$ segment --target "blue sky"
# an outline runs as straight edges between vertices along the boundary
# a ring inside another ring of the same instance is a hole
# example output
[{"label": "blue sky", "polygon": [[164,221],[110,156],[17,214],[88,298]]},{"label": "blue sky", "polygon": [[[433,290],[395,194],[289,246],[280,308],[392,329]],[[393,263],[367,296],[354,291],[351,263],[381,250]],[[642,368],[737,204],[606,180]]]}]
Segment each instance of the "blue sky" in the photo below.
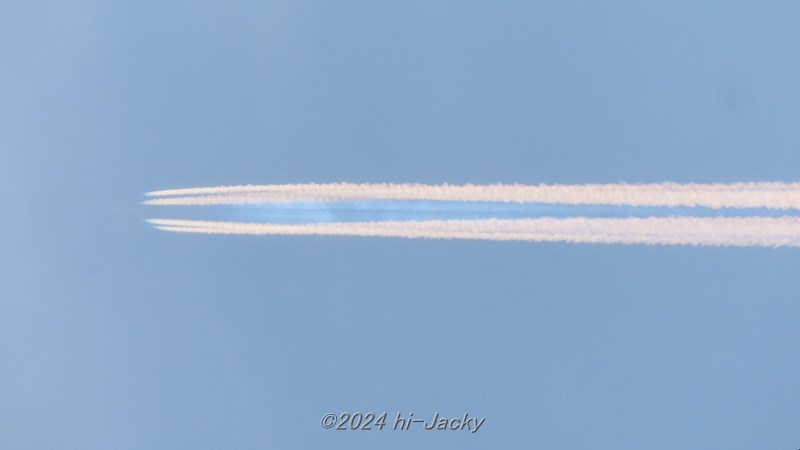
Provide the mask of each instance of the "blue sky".
[{"label": "blue sky", "polygon": [[324,223],[391,220],[395,221],[507,219],[517,219],[551,217],[560,218],[576,217],[601,218],[660,217],[795,217],[799,211],[792,209],[749,208],[671,207],[647,207],[624,205],[575,205],[530,203],[486,202],[408,201],[358,201],[354,202],[303,202],[264,204],[187,207],[159,208],[151,210],[150,215],[161,217],[184,217],[190,220],[238,221],[248,223]]},{"label": "blue sky", "polygon": [[[205,2],[42,1],[0,3],[0,197],[5,205],[0,228],[0,447],[22,449],[490,448],[797,448],[800,291],[797,250],[612,246],[318,237],[188,236],[157,232],[143,222],[153,211],[140,205],[144,191],[225,184],[330,182],[537,183],[797,181],[800,106],[798,2],[339,1]],[[325,413],[358,410],[487,417],[480,433],[336,432],[320,428]]]}]

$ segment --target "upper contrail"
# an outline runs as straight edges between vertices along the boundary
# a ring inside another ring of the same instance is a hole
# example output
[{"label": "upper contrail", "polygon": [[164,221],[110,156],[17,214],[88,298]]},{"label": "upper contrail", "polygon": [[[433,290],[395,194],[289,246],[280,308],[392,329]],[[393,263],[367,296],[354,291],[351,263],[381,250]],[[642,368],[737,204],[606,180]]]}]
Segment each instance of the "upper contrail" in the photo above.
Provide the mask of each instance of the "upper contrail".
[{"label": "upper contrail", "polygon": [[434,185],[412,184],[357,184],[347,183],[325,184],[254,185],[165,190],[146,193],[150,198],[143,203],[153,205],[213,205],[254,204],[268,202],[388,200],[491,201],[525,203],[619,205],[642,206],[700,206],[714,208],[749,208],[800,209],[800,183],[771,183],[684,184],[670,183],[648,184],[524,185]]},{"label": "upper contrail", "polygon": [[[269,205],[256,211],[256,221],[154,219],[149,221],[161,230],[189,233],[272,235],[325,235],[575,242],[596,243],[732,246],[800,247],[800,183],[764,183],[700,184],[661,183],[657,184],[513,185],[354,184],[350,183],[212,187],[155,191],[147,194],[149,205]],[[341,211],[349,208],[359,214],[349,216]],[[454,209],[461,215],[468,209],[467,219],[453,214]],[[283,223],[288,215],[298,223]]]}]

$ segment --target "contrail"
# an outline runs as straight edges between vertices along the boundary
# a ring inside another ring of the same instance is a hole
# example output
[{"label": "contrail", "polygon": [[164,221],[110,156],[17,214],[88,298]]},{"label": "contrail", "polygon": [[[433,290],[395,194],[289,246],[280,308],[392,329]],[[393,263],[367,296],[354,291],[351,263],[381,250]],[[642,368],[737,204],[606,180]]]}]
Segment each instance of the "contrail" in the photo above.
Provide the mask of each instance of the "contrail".
[{"label": "contrail", "polygon": [[342,183],[332,184],[254,185],[167,190],[146,193],[149,198],[143,203],[151,205],[227,205],[309,201],[423,200],[442,201],[481,201],[578,205],[582,204],[607,205],[732,208],[800,209],[800,183],[770,183],[701,184],[679,184],[675,183],[643,184],[529,185],[433,185],[411,184],[362,184]]},{"label": "contrail", "polygon": [[350,183],[228,186],[165,190],[147,193],[149,205],[194,206],[224,206],[229,209],[190,208],[190,210],[222,213],[225,220],[232,216],[256,218],[252,221],[165,219],[149,220],[158,229],[174,232],[216,234],[360,236],[447,239],[477,239],[501,241],[564,242],[587,243],[716,246],[800,247],[800,183],[765,182],[760,183],[706,184],[661,183],[657,184],[503,185],[354,184]]},{"label": "contrail", "polygon": [[509,240],[544,242],[605,243],[610,244],[659,244],[676,245],[800,247],[800,217],[768,218],[693,218],[669,217],[662,218],[587,219],[583,218],[554,219],[550,218],[503,220],[498,219],[457,221],[396,221],[308,224],[298,225],[186,220],[153,219],[148,222],[165,231],[213,234],[361,236],[411,238]]}]

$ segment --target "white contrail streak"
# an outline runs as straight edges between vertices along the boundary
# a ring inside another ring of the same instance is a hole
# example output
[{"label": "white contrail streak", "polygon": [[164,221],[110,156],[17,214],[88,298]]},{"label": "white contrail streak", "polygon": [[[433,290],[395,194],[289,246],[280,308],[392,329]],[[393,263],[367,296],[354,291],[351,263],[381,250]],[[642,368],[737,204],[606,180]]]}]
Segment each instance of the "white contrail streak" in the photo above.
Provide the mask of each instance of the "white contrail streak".
[{"label": "white contrail streak", "polygon": [[175,232],[216,234],[364,236],[414,238],[508,240],[526,241],[624,244],[659,244],[670,245],[800,247],[800,217],[782,217],[778,218],[758,217],[707,218],[685,217],[641,218],[576,218],[562,219],[549,218],[504,220],[402,221],[331,223],[294,225],[186,220],[155,219],[148,221],[160,229]]},{"label": "white contrail streak", "polygon": [[768,183],[692,184],[662,183],[658,184],[514,185],[434,185],[412,184],[356,184],[348,183],[326,184],[255,185],[199,188],[156,191],[145,194],[152,198],[143,203],[153,205],[230,205],[306,201],[317,202],[391,200],[473,201],[560,204],[573,205],[588,204],[597,205],[732,208],[800,209],[800,183]]}]

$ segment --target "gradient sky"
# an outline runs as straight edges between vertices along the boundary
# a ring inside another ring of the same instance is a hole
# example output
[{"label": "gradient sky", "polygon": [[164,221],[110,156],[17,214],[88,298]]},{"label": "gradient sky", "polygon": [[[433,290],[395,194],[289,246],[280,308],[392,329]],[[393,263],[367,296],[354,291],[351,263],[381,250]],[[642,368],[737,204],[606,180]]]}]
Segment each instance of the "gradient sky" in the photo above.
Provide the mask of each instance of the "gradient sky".
[{"label": "gradient sky", "polygon": [[[175,235],[156,231],[143,222],[154,211],[139,204],[145,191],[192,186],[319,182],[536,183],[797,181],[800,166],[799,3],[795,1],[576,2],[566,1],[134,1],[0,2],[0,218],[0,448],[20,449],[363,449],[452,448],[567,449],[800,448],[800,284],[797,249],[686,248],[350,238]],[[481,432],[336,432],[320,428],[325,413],[358,410],[487,417]]]}]

